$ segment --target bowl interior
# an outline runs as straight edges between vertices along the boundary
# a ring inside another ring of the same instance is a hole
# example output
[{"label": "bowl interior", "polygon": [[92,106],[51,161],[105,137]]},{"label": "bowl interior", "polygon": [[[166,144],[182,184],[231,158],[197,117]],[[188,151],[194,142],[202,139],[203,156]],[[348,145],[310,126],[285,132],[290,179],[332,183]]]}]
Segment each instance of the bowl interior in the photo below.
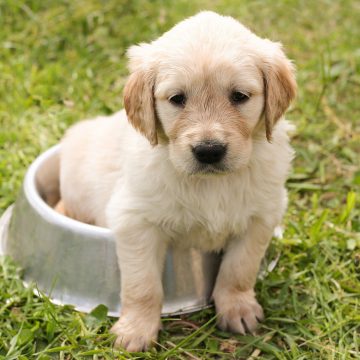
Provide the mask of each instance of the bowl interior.
[{"label": "bowl interior", "polygon": [[35,187],[39,195],[45,203],[52,207],[56,206],[56,205],[60,199],[60,186],[59,175],[60,165],[59,152],[57,148],[55,149],[58,151],[54,151],[50,156],[43,158],[36,170],[35,175]]}]

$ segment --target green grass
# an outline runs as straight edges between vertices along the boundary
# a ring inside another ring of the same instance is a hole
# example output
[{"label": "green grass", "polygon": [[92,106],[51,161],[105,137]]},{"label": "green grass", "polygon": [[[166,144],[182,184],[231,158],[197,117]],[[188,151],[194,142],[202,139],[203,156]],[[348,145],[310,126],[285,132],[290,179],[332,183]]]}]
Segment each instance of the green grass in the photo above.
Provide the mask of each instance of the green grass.
[{"label": "green grass", "polygon": [[360,140],[360,4],[354,1],[232,1],[228,0],[188,1],[63,0],[0,0],[0,212],[14,202],[27,167],[37,155],[58,141],[67,127],[79,119],[102,113],[110,113],[122,107],[122,90],[126,77],[124,51],[130,44],[153,39],[183,18],[201,9],[212,9],[238,18],[260,35],[283,42],[289,57],[295,60],[298,70],[299,96],[288,116],[297,126],[298,130],[293,142],[297,155],[289,183],[290,203],[285,222],[286,231],[282,240],[274,240],[268,252],[267,262],[279,258],[274,270],[265,273],[257,285],[258,297],[264,308],[266,316],[258,337],[233,335],[217,330],[214,323],[214,310],[208,310],[180,318],[164,319],[158,347],[150,352],[132,355],[113,350],[111,346],[113,339],[107,332],[114,320],[107,317],[102,306],[89,315],[76,312],[70,308],[52,305],[45,297],[34,297],[32,288],[24,289],[21,280],[21,270],[9,259],[0,259],[0,359],[176,359],[249,359],[294,359],[358,359],[360,348],[360,239],[359,196],[360,174],[359,168]]}]

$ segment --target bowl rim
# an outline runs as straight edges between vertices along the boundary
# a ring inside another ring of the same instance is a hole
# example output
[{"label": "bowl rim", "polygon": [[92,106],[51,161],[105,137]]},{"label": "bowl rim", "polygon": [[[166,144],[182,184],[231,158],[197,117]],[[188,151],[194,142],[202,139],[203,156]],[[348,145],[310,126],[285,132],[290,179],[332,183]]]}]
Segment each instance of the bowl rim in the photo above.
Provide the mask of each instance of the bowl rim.
[{"label": "bowl rim", "polygon": [[105,237],[113,240],[112,233],[110,229],[80,222],[57,212],[42,199],[37,189],[36,182],[36,175],[39,168],[44,161],[54,155],[60,152],[61,145],[57,144],[40,154],[31,164],[25,175],[23,186],[24,195],[31,205],[45,221],[60,227],[77,232],[90,234],[93,236]]}]

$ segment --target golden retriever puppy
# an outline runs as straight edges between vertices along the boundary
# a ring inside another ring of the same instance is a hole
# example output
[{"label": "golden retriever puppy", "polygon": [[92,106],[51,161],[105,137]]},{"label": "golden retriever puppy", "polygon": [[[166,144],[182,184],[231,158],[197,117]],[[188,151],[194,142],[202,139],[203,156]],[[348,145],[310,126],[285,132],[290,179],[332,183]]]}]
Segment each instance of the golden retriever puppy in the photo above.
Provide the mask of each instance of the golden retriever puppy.
[{"label": "golden retriever puppy", "polygon": [[287,195],[284,186],[293,156],[293,151],[289,144],[288,132],[292,127],[282,118],[296,92],[294,68],[283,52],[280,44],[260,38],[233,18],[221,16],[212,12],[202,12],[181,22],[158,39],[148,44],[143,43],[128,50],[130,75],[124,91],[125,109],[111,116],[80,122],[68,131],[61,145],[61,183],[62,211],[78,220],[110,228],[117,238],[117,252],[121,274],[121,315],[111,331],[117,335],[116,345],[131,351],[145,350],[156,339],[159,330],[163,293],[161,278],[167,244],[174,243],[209,251],[225,251],[213,293],[219,328],[237,333],[253,332],[264,313],[253,291],[259,266],[276,226],[280,223],[287,205]]}]

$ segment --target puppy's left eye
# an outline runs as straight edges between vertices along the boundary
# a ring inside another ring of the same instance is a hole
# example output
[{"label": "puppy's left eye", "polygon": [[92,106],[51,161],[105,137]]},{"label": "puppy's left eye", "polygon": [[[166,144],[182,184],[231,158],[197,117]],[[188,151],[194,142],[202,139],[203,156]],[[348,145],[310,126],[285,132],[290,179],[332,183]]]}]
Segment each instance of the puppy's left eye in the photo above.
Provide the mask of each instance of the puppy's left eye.
[{"label": "puppy's left eye", "polygon": [[250,96],[241,92],[237,91],[233,91],[230,96],[230,99],[233,104],[237,105],[243,103],[249,99],[250,97]]}]

